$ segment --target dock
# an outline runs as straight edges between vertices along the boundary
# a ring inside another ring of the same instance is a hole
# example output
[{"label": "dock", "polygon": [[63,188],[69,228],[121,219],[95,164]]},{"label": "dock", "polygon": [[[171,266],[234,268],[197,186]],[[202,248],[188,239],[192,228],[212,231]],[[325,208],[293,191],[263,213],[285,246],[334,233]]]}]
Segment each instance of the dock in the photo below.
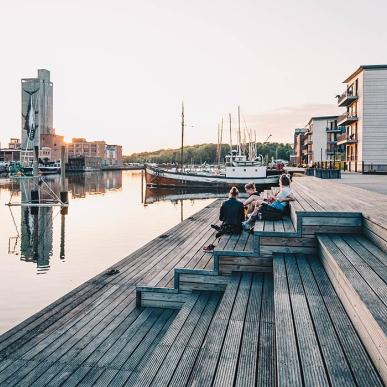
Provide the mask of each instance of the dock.
[{"label": "dock", "polygon": [[[0,336],[0,386],[197,386],[382,386],[387,384],[387,203],[385,195],[313,177],[302,176],[293,178],[292,187],[296,200],[290,203],[288,214],[280,221],[258,221],[252,233],[222,237],[213,253],[205,253],[202,247],[214,241],[214,230],[208,226],[218,220],[220,198],[103,272]],[[265,190],[261,196],[269,195],[272,190]]]}]

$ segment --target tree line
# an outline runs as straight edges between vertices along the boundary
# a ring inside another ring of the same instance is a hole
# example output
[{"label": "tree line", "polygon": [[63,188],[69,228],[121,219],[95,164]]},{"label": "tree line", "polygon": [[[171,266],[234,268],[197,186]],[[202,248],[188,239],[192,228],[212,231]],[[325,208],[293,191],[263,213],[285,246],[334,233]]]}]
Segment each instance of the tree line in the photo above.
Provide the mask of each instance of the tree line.
[{"label": "tree line", "polygon": [[[161,164],[164,163],[180,163],[180,148],[176,149],[162,149],[150,152],[146,152],[134,153],[123,157],[123,161],[126,163],[144,163],[144,162]],[[206,144],[201,144],[184,147],[184,164],[201,164],[206,163],[213,164],[217,163],[217,144],[210,143]],[[271,161],[272,158],[277,159],[289,160],[292,149],[291,144],[277,143],[257,143],[257,154],[263,156],[266,161]],[[223,162],[226,154],[231,150],[228,144],[222,144],[221,149],[221,162]]]}]

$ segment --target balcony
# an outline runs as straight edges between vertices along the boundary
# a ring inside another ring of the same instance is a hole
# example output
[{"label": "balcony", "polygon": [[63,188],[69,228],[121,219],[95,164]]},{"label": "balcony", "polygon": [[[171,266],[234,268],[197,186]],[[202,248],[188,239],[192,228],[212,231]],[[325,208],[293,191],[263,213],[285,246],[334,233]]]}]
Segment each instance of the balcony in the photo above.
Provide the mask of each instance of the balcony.
[{"label": "balcony", "polygon": [[343,132],[345,128],[342,126],[335,126],[331,127],[326,127],[326,132],[331,133],[338,133]]},{"label": "balcony", "polygon": [[337,145],[345,145],[354,144],[358,142],[357,137],[355,134],[349,134],[345,133],[337,137]]},{"label": "balcony", "polygon": [[337,122],[339,127],[340,126],[344,126],[349,125],[358,120],[356,113],[347,112],[340,116],[339,115]]},{"label": "balcony", "polygon": [[342,94],[338,97],[338,106],[341,107],[345,107],[350,105],[355,101],[359,98],[358,97],[352,90],[353,89],[348,89]]}]

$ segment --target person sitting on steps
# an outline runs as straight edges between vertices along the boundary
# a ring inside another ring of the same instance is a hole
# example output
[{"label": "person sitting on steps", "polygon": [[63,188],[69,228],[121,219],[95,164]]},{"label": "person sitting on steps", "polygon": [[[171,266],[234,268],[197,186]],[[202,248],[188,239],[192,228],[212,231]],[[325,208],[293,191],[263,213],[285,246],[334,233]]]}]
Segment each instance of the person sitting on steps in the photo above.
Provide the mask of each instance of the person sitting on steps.
[{"label": "person sitting on steps", "polygon": [[255,208],[251,215],[242,225],[245,230],[249,230],[253,227],[256,220],[261,219],[265,220],[270,220],[270,212],[273,219],[271,220],[275,220],[282,217],[289,202],[294,200],[293,194],[290,188],[290,177],[285,174],[280,176],[279,182],[280,188],[278,193],[274,196],[269,197],[266,201],[261,199],[256,201]]},{"label": "person sitting on steps", "polygon": [[247,207],[247,214],[251,214],[254,210],[256,201],[260,199],[260,195],[256,190],[255,184],[252,182],[245,184],[245,191],[249,196],[243,203],[245,207],[246,209]]},{"label": "person sitting on steps", "polygon": [[[239,192],[236,187],[232,187],[229,193],[229,199],[223,202],[220,209],[220,213],[219,220],[223,222],[220,226],[216,225],[212,225],[210,226],[217,230],[217,232],[215,236],[217,241],[220,237],[225,234],[240,234],[242,231],[242,223],[245,218],[244,210],[244,206],[242,202],[238,199]],[[212,251],[215,246],[215,242],[203,248],[206,251]]]}]

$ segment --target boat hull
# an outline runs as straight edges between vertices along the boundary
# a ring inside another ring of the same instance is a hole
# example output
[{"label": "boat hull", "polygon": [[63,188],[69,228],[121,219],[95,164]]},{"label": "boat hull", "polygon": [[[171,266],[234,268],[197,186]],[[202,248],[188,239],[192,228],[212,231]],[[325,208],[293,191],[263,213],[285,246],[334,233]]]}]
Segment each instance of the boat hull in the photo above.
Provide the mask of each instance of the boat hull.
[{"label": "boat hull", "polygon": [[254,182],[256,186],[262,187],[267,186],[278,185],[279,175],[263,177],[247,177],[239,178],[235,177],[229,178],[225,176],[209,175],[204,175],[184,173],[172,172],[147,166],[145,170],[146,185],[152,187],[175,187],[182,188],[193,187],[197,188],[220,187],[242,186],[249,182]]}]

